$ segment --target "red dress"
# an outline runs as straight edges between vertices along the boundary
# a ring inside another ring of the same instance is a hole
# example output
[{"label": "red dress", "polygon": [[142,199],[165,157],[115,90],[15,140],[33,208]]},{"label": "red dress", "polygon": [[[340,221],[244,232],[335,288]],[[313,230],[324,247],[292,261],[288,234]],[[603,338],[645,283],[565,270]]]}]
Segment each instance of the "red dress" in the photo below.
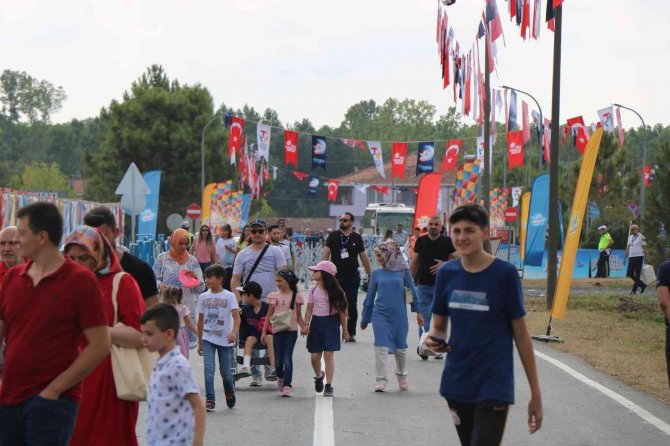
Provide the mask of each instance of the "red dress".
[{"label": "red dress", "polygon": [[[136,426],[139,403],[117,399],[110,354],[83,381],[82,397],[79,406],[76,426],[69,446],[137,446]],[[120,281],[117,297],[119,313],[119,321],[140,331],[140,317],[146,309],[138,285],[130,275],[126,274]],[[115,271],[103,276],[97,276],[100,289],[106,301],[106,310],[109,326],[113,326],[114,316],[112,298],[112,284],[115,273],[121,270],[117,260],[111,269]]]}]

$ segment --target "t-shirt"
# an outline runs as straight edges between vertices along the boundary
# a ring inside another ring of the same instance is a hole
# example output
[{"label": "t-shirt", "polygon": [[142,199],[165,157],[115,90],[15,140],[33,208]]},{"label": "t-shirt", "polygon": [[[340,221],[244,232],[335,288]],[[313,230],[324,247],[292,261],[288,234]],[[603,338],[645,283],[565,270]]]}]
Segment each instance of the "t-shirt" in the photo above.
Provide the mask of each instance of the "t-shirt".
[{"label": "t-shirt", "polygon": [[[353,232],[347,236],[343,235],[341,231],[338,230],[331,233],[326,240],[326,246],[331,250],[331,260],[337,268],[337,272],[336,277],[342,281],[359,279],[359,274],[358,269],[359,265],[358,261],[359,253],[365,251],[364,243],[360,234]],[[346,258],[342,258],[342,249],[346,249]]]},{"label": "t-shirt", "polygon": [[236,250],[236,246],[234,238],[218,238],[216,245],[216,249],[218,260],[226,267],[232,267],[235,257],[234,253],[227,250],[226,247]]},{"label": "t-shirt", "polygon": [[156,278],[151,266],[138,257],[125,251],[124,254],[120,261],[122,269],[133,277],[139,286],[142,296],[145,300],[158,294]]},{"label": "t-shirt", "polygon": [[[286,294],[283,294],[278,291],[271,293],[267,296],[267,302],[270,307],[274,307],[274,313],[289,311],[292,298],[292,291]],[[297,330],[297,313],[294,311],[291,321],[291,326],[290,330],[295,331]],[[300,305],[304,304],[304,299],[301,293],[297,292],[296,296],[294,308]]]},{"label": "t-shirt", "polygon": [[646,240],[643,235],[638,233],[637,236],[630,234],[628,241],[628,248],[629,246],[628,255],[630,257],[640,257],[644,256],[644,252],[643,247],[646,246]]},{"label": "t-shirt", "polygon": [[432,312],[436,314],[449,317],[451,330],[449,342],[452,349],[447,356],[441,381],[440,392],[443,397],[465,403],[476,403],[486,400],[495,400],[514,404],[513,347],[513,334],[511,322],[526,314],[523,304],[521,283],[515,265],[496,258],[485,270],[472,274],[463,269],[461,260],[451,261],[440,268],[437,274]]},{"label": "t-shirt", "polygon": [[203,315],[204,322],[202,339],[217,345],[226,347],[234,345],[226,340],[229,335],[233,326],[232,311],[239,309],[236,297],[232,292],[225,290],[218,293],[213,293],[209,290],[199,295],[196,312]]},{"label": "t-shirt", "polygon": [[430,267],[436,263],[435,258],[444,261],[449,260],[449,255],[457,250],[454,246],[450,237],[443,235],[439,235],[435,240],[431,240],[427,234],[417,239],[414,246],[414,252],[419,255],[419,265],[416,278],[418,284],[432,286],[435,284],[435,275],[431,274]]},{"label": "t-shirt", "polygon": [[[657,282],[656,286],[658,287],[662,286],[670,288],[670,261],[665,261],[667,262],[662,263],[658,271],[657,278]],[[666,318],[665,320],[666,326],[670,326],[670,321]]]},{"label": "t-shirt", "polygon": [[212,262],[212,255],[215,255],[216,251],[215,248],[215,244],[213,241],[208,245],[207,240],[202,240],[199,236],[194,240],[193,251],[193,255],[195,256],[199,263],[208,263]]},{"label": "t-shirt", "polygon": [[[5,362],[0,389],[0,404],[13,405],[39,393],[57,376],[70,366],[79,355],[79,341],[85,329],[108,325],[105,309],[105,302],[98,286],[96,278],[91,271],[66,259],[62,266],[50,275],[43,278],[36,288],[27,273],[32,262],[19,265],[7,272],[0,293],[0,319],[6,323],[6,339]],[[76,401],[80,398],[80,384],[76,385],[62,394]]]},{"label": "t-shirt", "polygon": [[[287,263],[283,253],[279,247],[270,245],[255,270],[250,280],[258,283],[262,288],[262,300],[264,300],[269,292],[276,291],[275,277],[278,270],[287,266]],[[240,251],[234,261],[233,274],[239,274],[243,285],[246,281],[246,277],[251,270],[262,250],[254,250],[252,245]]]},{"label": "t-shirt", "polygon": [[308,295],[307,304],[313,304],[313,316],[327,316],[337,314],[337,310],[333,308],[331,310],[329,298],[325,290],[318,286],[314,286],[309,290]]},{"label": "t-shirt", "polygon": [[193,371],[187,359],[180,352],[179,347],[175,347],[156,362],[150,380],[147,398],[148,408],[146,415],[146,421],[147,435],[146,444],[153,446],[189,445],[193,444],[194,430],[194,415],[191,404],[185,398],[190,394],[198,394],[199,390],[194,377]]},{"label": "t-shirt", "polygon": [[284,255],[288,265],[291,266],[292,257],[291,254],[291,246],[290,241],[286,240],[282,240],[279,242],[279,246],[282,251]]},{"label": "t-shirt", "polygon": [[253,305],[243,305],[241,311],[241,325],[240,329],[241,335],[240,337],[244,339],[251,334],[261,333],[265,319],[268,313],[269,307],[267,303],[262,302],[258,312],[256,313]]}]

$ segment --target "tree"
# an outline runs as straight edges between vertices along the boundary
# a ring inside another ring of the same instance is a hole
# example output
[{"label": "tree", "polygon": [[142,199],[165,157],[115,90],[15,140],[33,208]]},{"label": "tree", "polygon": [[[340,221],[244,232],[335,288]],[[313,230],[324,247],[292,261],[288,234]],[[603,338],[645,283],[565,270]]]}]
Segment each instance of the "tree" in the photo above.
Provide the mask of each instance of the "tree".
[{"label": "tree", "polygon": [[11,186],[18,189],[46,191],[59,191],[66,192],[69,196],[73,196],[74,192],[70,186],[68,179],[60,169],[56,163],[49,164],[42,162],[36,162],[29,165],[25,166],[21,175],[15,175],[11,181]]},{"label": "tree", "polygon": [[668,258],[668,247],[670,243],[670,237],[668,233],[670,229],[670,144],[666,142],[657,153],[653,180],[646,194],[647,206],[645,211],[648,217],[644,221],[643,231],[647,239],[647,246],[648,262],[656,266]]},{"label": "tree", "polygon": [[45,80],[37,80],[23,71],[4,70],[0,76],[0,102],[2,106],[2,114],[11,121],[18,122],[22,116],[29,122],[33,123],[39,120],[43,123],[49,123],[51,114],[59,110],[67,97],[62,87],[57,87]]}]

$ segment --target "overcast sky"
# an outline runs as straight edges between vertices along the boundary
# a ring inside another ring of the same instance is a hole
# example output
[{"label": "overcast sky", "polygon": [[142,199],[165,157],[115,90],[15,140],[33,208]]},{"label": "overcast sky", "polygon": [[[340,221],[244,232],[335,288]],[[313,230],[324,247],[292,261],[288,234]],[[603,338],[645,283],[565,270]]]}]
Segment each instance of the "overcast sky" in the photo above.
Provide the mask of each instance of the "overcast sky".
[{"label": "overcast sky", "polygon": [[[201,83],[211,91],[216,103],[239,107],[246,103],[261,111],[273,107],[285,123],[308,117],[315,126],[340,124],[348,107],[362,100],[373,99],[381,103],[388,97],[428,100],[443,114],[452,103],[452,92],[442,91],[435,35],[437,0],[340,0],[336,1],[306,0],[151,0],[74,1],[0,0],[0,69],[20,70],[63,87],[69,96],[61,111],[52,117],[55,122],[92,117],[124,92],[150,64],[161,63],[171,78],[187,84]],[[616,101],[638,110],[650,125],[669,122],[666,110],[670,94],[664,82],[668,75],[670,3],[660,0],[564,0],[561,121],[582,113],[587,123],[597,120],[596,110]],[[507,2],[498,0],[507,45],[498,49],[499,70],[492,78],[492,85],[508,84],[535,94],[546,114],[550,114],[553,34],[543,25],[539,41],[521,41],[518,28],[505,17]],[[471,47],[485,0],[459,0],[447,9],[460,46]],[[627,110],[622,113],[624,127],[639,126],[638,118]],[[371,138],[375,135],[349,135],[358,138]]]}]

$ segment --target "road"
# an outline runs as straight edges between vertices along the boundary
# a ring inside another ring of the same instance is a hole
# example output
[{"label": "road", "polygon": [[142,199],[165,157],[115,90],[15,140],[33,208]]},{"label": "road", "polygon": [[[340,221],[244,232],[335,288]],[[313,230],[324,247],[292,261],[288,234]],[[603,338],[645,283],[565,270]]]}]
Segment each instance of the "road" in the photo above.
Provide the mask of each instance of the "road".
[{"label": "road", "polygon": [[[387,393],[373,393],[375,382],[372,326],[357,336],[358,342],[344,345],[335,356],[336,369],[334,382],[335,398],[326,398],[314,392],[311,368],[304,338],[299,338],[294,355],[294,397],[282,398],[274,383],[266,383],[260,388],[248,387],[249,379],[238,382],[236,408],[226,409],[221,380],[217,376],[216,387],[218,400],[216,412],[207,414],[206,445],[242,445],[247,446],[290,445],[423,445],[432,444],[459,445],[446,403],[437,392],[444,361],[431,359],[423,361],[414,352],[408,356],[410,390],[406,392],[400,392],[392,374]],[[527,433],[525,408],[529,397],[528,385],[518,356],[515,361],[516,403],[511,409],[507,424],[504,445],[670,445],[670,406],[605,375],[582,361],[536,342],[537,363],[543,397],[545,417],[542,429],[533,435]],[[190,360],[203,393],[204,385],[202,358],[192,353]],[[410,349],[416,346],[418,338],[415,319],[410,317]],[[137,432],[141,440],[144,435],[145,403],[141,405]]]}]

